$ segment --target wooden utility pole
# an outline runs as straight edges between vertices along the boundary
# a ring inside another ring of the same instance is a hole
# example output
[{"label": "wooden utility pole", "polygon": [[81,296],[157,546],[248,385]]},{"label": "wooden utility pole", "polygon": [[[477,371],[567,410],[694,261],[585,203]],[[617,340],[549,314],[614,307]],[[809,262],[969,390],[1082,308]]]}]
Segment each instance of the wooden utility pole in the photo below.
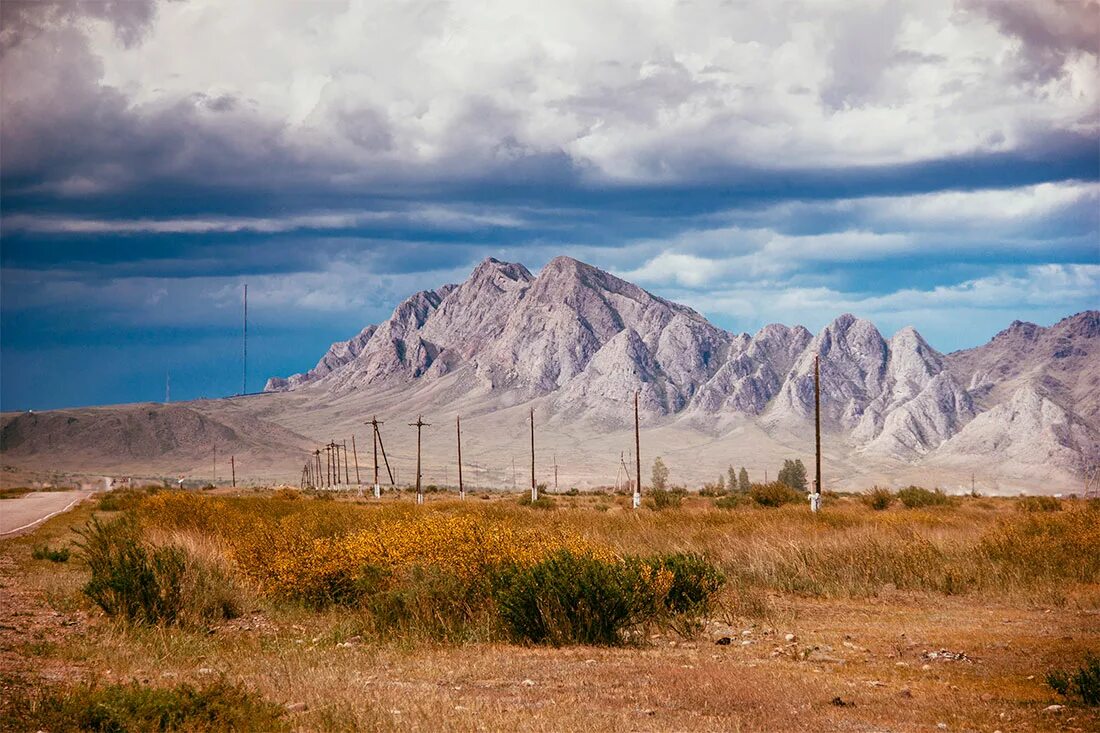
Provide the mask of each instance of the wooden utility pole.
[{"label": "wooden utility pole", "polygon": [[350,484],[349,467],[347,457],[347,443],[346,438],[343,442],[344,468],[345,480],[345,484]]},{"label": "wooden utility pole", "polygon": [[356,471],[357,485],[361,487],[360,471],[357,456],[357,452],[355,439],[355,435],[353,433],[352,438],[352,442],[353,458]]},{"label": "wooden utility pole", "polygon": [[325,487],[331,486],[332,472],[332,463],[331,446],[326,444],[324,447],[326,457],[325,474]]},{"label": "wooden utility pole", "polygon": [[320,455],[321,451],[319,448],[314,450],[314,460],[315,464],[314,479],[313,483],[315,488],[319,487],[322,481],[321,464]]},{"label": "wooden utility pole", "polygon": [[216,477],[217,479],[216,471],[217,457],[217,453],[216,442],[213,446],[213,471],[212,469],[213,476],[211,484],[212,486],[216,486]]},{"label": "wooden utility pole", "polygon": [[821,451],[820,416],[820,378],[819,355],[815,355],[814,372],[815,427],[815,484],[814,488],[815,498],[811,503],[811,509],[815,512],[819,509],[822,488]]},{"label": "wooden utility pole", "polygon": [[421,477],[421,433],[422,427],[431,425],[422,421],[422,415],[418,415],[418,422],[409,425],[417,428],[417,453],[416,476],[416,504],[424,504],[424,497],[422,492]]},{"label": "wooden utility pole", "polygon": [[636,486],[633,495],[633,509],[639,509],[641,505],[641,485],[640,436],[639,405],[639,391],[636,389],[634,397],[635,437]]},{"label": "wooden utility pole", "polygon": [[380,432],[379,426],[385,423],[378,421],[376,416],[372,416],[372,420],[368,424],[372,425],[374,446],[373,448],[374,466],[374,494],[375,498],[380,498],[379,472],[378,453],[380,448],[392,486],[396,485],[393,472],[388,462]]},{"label": "wooden utility pole", "polygon": [[530,431],[531,453],[531,492],[530,497],[532,502],[538,501],[538,490],[536,481],[535,466],[535,440],[534,421],[533,406],[530,410]]},{"label": "wooden utility pole", "polygon": [[235,456],[231,455],[231,475],[232,487],[234,488],[236,487],[235,474]]},{"label": "wooden utility pole", "polygon": [[458,469],[458,485],[460,500],[465,498],[464,486],[463,483],[461,441],[461,433],[460,416],[456,416],[456,429],[457,447]]},{"label": "wooden utility pole", "polygon": [[558,465],[556,459],[556,453],[554,453],[554,492],[557,493],[558,491]]}]

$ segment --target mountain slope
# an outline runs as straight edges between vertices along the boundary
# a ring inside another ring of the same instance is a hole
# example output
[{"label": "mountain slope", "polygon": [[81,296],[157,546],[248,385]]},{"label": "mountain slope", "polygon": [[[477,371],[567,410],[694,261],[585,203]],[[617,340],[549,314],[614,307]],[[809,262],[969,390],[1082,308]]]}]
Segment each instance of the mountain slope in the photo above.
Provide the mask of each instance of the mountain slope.
[{"label": "mountain slope", "polygon": [[989,458],[988,451],[1021,451],[1017,462],[1027,463],[1025,438],[1016,428],[1029,424],[1047,445],[1036,453],[1050,456],[1061,470],[1072,472],[1092,459],[1092,435],[1100,418],[1100,314],[1090,310],[1047,328],[1017,322],[984,346],[945,356],[933,348],[910,326],[886,340],[870,321],[844,313],[815,335],[800,326],[768,325],[752,336],[727,333],[688,308],[663,299],[599,269],[564,256],[551,260],[536,277],[522,265],[488,259],[479,264],[464,283],[418,293],[398,306],[389,320],[366,328],[351,341],[335,343],[309,373],[268,381],[270,391],[294,391],[305,386],[331,398],[350,393],[418,396],[418,409],[439,409],[461,398],[467,407],[483,413],[537,399],[552,421],[581,421],[618,428],[630,425],[633,393],[638,392],[642,421],[649,426],[684,420],[692,429],[712,432],[753,419],[774,435],[798,436],[813,414],[814,358],[820,358],[823,424],[827,433],[841,436],[854,455],[881,465],[917,465],[926,459],[944,465]]}]

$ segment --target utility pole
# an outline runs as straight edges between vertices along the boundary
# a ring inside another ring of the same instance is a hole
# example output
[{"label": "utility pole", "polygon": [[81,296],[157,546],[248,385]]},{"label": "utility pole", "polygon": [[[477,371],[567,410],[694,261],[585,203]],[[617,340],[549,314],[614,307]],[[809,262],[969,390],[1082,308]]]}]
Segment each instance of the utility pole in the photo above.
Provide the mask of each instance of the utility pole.
[{"label": "utility pole", "polygon": [[639,391],[636,389],[634,397],[635,429],[635,451],[636,473],[636,484],[633,496],[633,507],[636,511],[641,505],[641,488],[640,433],[639,408],[638,405],[639,395]]},{"label": "utility pole", "polygon": [[515,459],[513,454],[512,459],[512,484],[513,492],[517,487],[516,478]]},{"label": "utility pole", "polygon": [[247,394],[247,341],[248,307],[248,285],[244,283],[243,304],[243,354],[242,377],[242,395]]},{"label": "utility pole", "polygon": [[349,467],[347,457],[347,443],[346,438],[343,442],[344,468],[345,480],[345,484],[350,484]]},{"label": "utility pole", "polygon": [[374,494],[375,498],[380,498],[378,452],[380,448],[392,486],[396,486],[394,474],[388,462],[380,432],[379,425],[385,424],[374,416],[368,424],[372,425],[374,438]]},{"label": "utility pole", "polygon": [[235,474],[235,456],[231,455],[231,475],[232,487],[234,488],[236,487]]},{"label": "utility pole", "polygon": [[422,427],[431,425],[422,421],[422,415],[418,415],[418,422],[409,425],[417,428],[417,453],[416,476],[416,504],[424,504],[424,497],[422,492],[421,479],[421,431]]},{"label": "utility pole", "polygon": [[165,404],[170,403],[170,371],[166,371],[166,383],[165,400]]},{"label": "utility pole", "polygon": [[326,456],[326,467],[325,484],[326,488],[332,485],[333,468],[332,463],[332,453],[330,445],[326,444],[324,448]]},{"label": "utility pole", "polygon": [[536,481],[535,466],[535,440],[534,421],[533,406],[530,410],[530,431],[531,453],[531,501],[534,502],[538,500],[538,490]]},{"label": "utility pole", "polygon": [[463,483],[461,441],[461,433],[460,416],[456,416],[456,430],[457,446],[458,468],[458,484],[460,500],[465,498],[464,486]]},{"label": "utility pole", "polygon": [[217,452],[216,443],[214,443],[213,448],[213,471],[212,486],[216,486],[216,474],[217,456]]},{"label": "utility pole", "polygon": [[819,355],[815,355],[814,370],[815,429],[815,472],[814,493],[811,499],[811,510],[816,513],[820,507],[822,485],[821,462],[820,406],[820,382]]},{"label": "utility pole", "polygon": [[380,498],[379,472],[378,455],[379,436],[378,431],[378,422],[376,418],[372,418],[373,432],[373,448],[374,470],[374,480],[373,485],[375,498]]},{"label": "utility pole", "polygon": [[558,491],[558,465],[556,459],[556,451],[554,454],[554,492],[557,493]]},{"label": "utility pole", "polygon": [[322,480],[321,465],[320,454],[321,452],[319,448],[314,451],[315,468],[314,475],[314,488],[318,488],[321,484]]},{"label": "utility pole", "polygon": [[355,439],[355,435],[353,433],[352,438],[352,442],[353,458],[356,471],[357,485],[359,487],[360,496],[361,494],[361,484],[360,471],[357,456],[357,452]]}]

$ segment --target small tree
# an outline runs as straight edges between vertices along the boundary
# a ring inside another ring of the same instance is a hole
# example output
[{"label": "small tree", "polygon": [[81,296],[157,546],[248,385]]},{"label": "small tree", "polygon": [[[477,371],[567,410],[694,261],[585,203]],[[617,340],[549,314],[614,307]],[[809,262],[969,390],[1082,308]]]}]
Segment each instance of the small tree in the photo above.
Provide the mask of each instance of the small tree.
[{"label": "small tree", "polygon": [[726,487],[725,484],[725,480],[724,476],[720,474],[718,477],[716,484],[716,488],[719,493],[720,494],[724,492]]},{"label": "small tree", "polygon": [[669,472],[661,457],[657,457],[654,461],[652,469],[651,480],[651,487],[656,490],[663,490],[667,487]]},{"label": "small tree", "polygon": [[778,481],[791,488],[800,491],[805,491],[807,484],[805,467],[800,458],[793,460],[786,459],[778,477]]},{"label": "small tree", "polygon": [[736,471],[732,465],[729,465],[727,471],[726,487],[731,492],[738,491],[739,485]]},{"label": "small tree", "polygon": [[739,475],[738,486],[739,490],[743,493],[747,493],[752,489],[747,471],[744,467],[741,467]]}]

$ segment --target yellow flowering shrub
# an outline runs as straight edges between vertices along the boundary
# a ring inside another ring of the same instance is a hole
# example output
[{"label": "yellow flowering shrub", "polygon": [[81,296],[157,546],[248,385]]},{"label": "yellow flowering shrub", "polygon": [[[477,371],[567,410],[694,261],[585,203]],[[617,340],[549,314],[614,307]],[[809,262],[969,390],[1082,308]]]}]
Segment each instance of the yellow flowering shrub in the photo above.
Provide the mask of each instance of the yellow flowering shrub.
[{"label": "yellow flowering shrub", "polygon": [[270,499],[258,500],[232,500],[178,493],[154,496],[142,510],[150,522],[166,527],[214,533],[226,542],[237,568],[264,593],[322,602],[341,600],[354,594],[358,579],[367,571],[401,572],[416,567],[430,568],[472,582],[505,565],[528,566],[561,549],[583,556],[610,559],[615,555],[569,531],[519,526],[478,514],[410,510],[401,506],[369,510],[341,506],[349,511],[333,512],[331,504]]}]

